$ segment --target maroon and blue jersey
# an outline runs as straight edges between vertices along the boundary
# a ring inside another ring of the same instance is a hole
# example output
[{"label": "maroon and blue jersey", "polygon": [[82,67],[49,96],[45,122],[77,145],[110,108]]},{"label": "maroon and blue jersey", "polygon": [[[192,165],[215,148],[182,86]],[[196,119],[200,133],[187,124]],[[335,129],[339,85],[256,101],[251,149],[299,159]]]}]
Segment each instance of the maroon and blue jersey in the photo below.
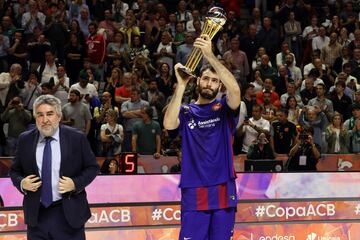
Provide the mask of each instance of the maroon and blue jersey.
[{"label": "maroon and blue jersey", "polygon": [[190,104],[181,106],[179,117],[180,121],[179,131],[182,137],[182,154],[180,187],[182,188],[182,209],[193,210],[202,210],[222,208],[233,206],[234,201],[236,206],[235,173],[233,162],[232,135],[234,134],[238,118],[238,110],[232,110],[227,104],[225,97],[220,100],[215,100],[208,104]]}]

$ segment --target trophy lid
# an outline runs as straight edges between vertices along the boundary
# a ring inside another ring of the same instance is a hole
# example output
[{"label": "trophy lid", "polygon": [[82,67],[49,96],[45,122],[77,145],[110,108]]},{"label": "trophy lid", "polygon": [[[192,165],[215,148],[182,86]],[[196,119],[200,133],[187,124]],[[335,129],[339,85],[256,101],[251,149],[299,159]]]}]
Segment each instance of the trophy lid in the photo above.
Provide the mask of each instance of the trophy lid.
[{"label": "trophy lid", "polygon": [[225,11],[222,8],[218,7],[213,7],[208,11],[207,16],[208,20],[209,19],[213,22],[221,26],[222,26],[226,23],[226,19],[227,20]]}]

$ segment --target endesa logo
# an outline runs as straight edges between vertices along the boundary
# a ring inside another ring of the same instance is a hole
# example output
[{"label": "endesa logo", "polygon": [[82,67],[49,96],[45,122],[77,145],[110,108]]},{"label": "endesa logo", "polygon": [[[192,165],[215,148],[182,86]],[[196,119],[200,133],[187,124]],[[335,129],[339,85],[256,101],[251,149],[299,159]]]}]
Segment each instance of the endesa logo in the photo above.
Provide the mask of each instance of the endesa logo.
[{"label": "endesa logo", "polygon": [[324,236],[319,236],[315,233],[310,233],[307,237],[307,239],[305,240],[341,240],[340,237]]},{"label": "endesa logo", "polygon": [[251,232],[251,236],[250,240],[296,240],[295,236],[293,235],[276,235],[278,234],[271,236],[257,236],[255,237]]}]

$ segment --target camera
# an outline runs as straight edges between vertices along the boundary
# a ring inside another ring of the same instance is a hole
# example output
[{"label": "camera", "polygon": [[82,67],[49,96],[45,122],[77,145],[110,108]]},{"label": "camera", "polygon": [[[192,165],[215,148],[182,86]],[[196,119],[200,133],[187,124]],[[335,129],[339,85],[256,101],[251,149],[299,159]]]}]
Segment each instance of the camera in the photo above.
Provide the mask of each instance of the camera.
[{"label": "camera", "polygon": [[307,140],[309,136],[309,135],[305,133],[301,133],[299,137],[300,140],[303,141]]}]

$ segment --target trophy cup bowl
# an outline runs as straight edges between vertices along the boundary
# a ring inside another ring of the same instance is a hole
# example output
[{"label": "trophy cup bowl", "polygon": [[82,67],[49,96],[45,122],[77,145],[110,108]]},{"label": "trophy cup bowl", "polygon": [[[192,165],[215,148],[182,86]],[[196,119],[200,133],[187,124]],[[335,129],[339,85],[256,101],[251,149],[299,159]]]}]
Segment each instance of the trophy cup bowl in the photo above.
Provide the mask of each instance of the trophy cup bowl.
[{"label": "trophy cup bowl", "polygon": [[[226,22],[227,18],[225,12],[222,8],[218,7],[213,7],[208,11],[206,19],[202,30],[201,35],[208,35],[210,39],[211,40],[222,27]],[[191,52],[184,67],[179,69],[179,73],[182,77],[191,76],[195,78],[196,78],[195,71],[195,70],[203,56],[200,48],[194,47]]]}]

